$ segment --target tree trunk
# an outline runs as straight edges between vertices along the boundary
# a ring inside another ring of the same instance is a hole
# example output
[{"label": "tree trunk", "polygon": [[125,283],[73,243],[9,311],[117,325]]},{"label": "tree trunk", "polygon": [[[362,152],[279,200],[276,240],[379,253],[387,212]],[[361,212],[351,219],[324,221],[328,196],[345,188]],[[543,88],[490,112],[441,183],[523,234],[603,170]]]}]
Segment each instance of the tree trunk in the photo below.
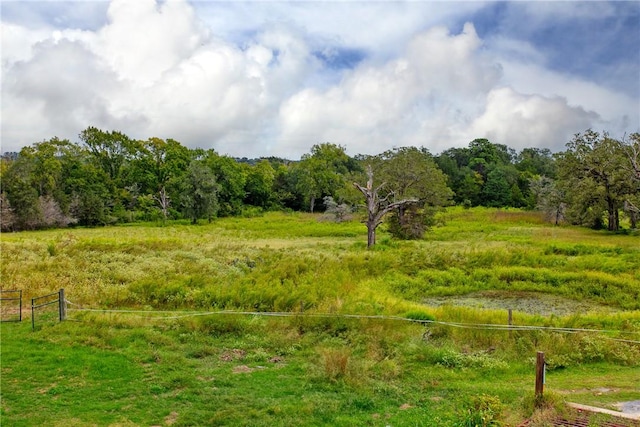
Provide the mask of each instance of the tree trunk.
[{"label": "tree trunk", "polygon": [[615,209],[615,203],[613,199],[614,198],[608,197],[607,199],[608,221],[608,231],[617,231],[618,229],[618,225],[616,220],[617,218],[617,209]]},{"label": "tree trunk", "polygon": [[375,230],[376,228],[374,223],[373,225],[368,222],[367,221],[368,237],[367,248],[372,248],[375,244]]},{"label": "tree trunk", "polygon": [[353,185],[365,196],[367,211],[367,220],[365,221],[368,233],[368,240],[367,247],[370,248],[375,245],[375,231],[385,215],[392,210],[411,203],[414,203],[418,200],[412,199],[405,200],[389,203],[386,202],[388,196],[382,199],[379,196],[379,191],[384,187],[385,183],[375,189],[373,186],[373,172],[370,164],[367,169],[368,180],[365,188],[357,183]]}]

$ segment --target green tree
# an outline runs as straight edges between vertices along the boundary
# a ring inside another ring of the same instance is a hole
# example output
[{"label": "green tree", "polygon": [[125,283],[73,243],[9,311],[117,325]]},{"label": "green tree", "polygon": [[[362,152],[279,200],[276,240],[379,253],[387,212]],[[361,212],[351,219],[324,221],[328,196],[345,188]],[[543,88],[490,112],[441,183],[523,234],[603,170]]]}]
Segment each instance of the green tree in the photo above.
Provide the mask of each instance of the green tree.
[{"label": "green tree", "polygon": [[131,162],[126,181],[129,185],[138,184],[141,194],[148,194],[155,195],[173,179],[180,176],[187,168],[191,160],[191,154],[187,148],[183,146],[177,141],[170,139],[165,140],[154,137],[144,141],[137,142],[137,153]]},{"label": "green tree", "polygon": [[104,171],[111,181],[117,182],[120,178],[123,166],[127,160],[129,160],[136,150],[136,144],[126,135],[118,131],[104,131],[93,127],[89,127],[80,133],[79,138],[86,147],[98,166]]},{"label": "green tree", "polygon": [[179,199],[184,215],[191,220],[192,224],[196,224],[198,219],[206,217],[210,221],[217,214],[218,208],[218,200],[217,196],[219,187],[214,174],[203,161],[197,160],[192,160],[185,174],[180,178],[176,184],[180,194]]},{"label": "green tree", "polygon": [[509,206],[511,202],[512,189],[507,178],[507,173],[504,167],[494,167],[487,175],[487,179],[482,189],[483,201],[486,206],[495,207],[500,207]]},{"label": "green tree", "polygon": [[640,133],[632,133],[627,141],[620,141],[625,158],[623,165],[624,175],[629,176],[630,186],[630,190],[627,195],[624,203],[625,209],[630,219],[632,229],[637,227],[637,223],[640,216]]},{"label": "green tree", "polygon": [[456,202],[476,206],[482,204],[482,190],[484,183],[483,177],[477,172],[471,170],[470,168],[466,167],[467,173],[464,174],[462,179],[455,187],[455,198]]},{"label": "green tree", "polygon": [[468,205],[503,206],[511,205],[518,206],[523,205],[528,194],[528,180],[520,178],[518,171],[514,167],[513,162],[516,157],[515,151],[505,145],[492,143],[486,139],[475,139],[469,143],[469,148],[453,148],[445,151],[435,158],[437,163],[448,178],[448,183],[454,192],[454,202]]},{"label": "green tree", "polygon": [[453,194],[447,185],[446,177],[438,167],[430,153],[424,148],[420,149],[413,147],[403,147],[386,151],[372,159],[373,168],[378,179],[386,184],[386,188],[393,193],[393,200],[405,200],[414,199],[415,203],[401,203],[393,210],[389,220],[391,233],[397,238],[421,238],[428,227],[431,223],[437,209],[450,203]]},{"label": "green tree", "polygon": [[2,178],[2,193],[6,194],[6,198],[13,214],[13,220],[12,227],[18,230],[33,229],[37,228],[41,222],[41,213],[38,201],[39,195],[37,190],[32,183],[32,174],[33,164],[27,159],[18,157],[7,169]]},{"label": "green tree", "polygon": [[527,172],[531,176],[544,176],[553,179],[556,177],[556,167],[555,160],[552,153],[549,149],[533,148],[525,148],[518,154],[515,166],[520,172]]},{"label": "green tree", "polygon": [[602,135],[590,129],[581,134],[576,134],[572,140],[567,144],[567,150],[558,154],[557,162],[560,184],[568,197],[567,218],[574,223],[589,225],[597,228],[602,221],[602,214],[606,213],[607,230],[612,231],[619,230],[619,211],[623,206],[627,195],[636,191],[631,181],[625,171],[625,155],[621,142],[611,138],[606,134]]},{"label": "green tree", "polygon": [[243,202],[245,197],[246,171],[242,164],[238,163],[235,159],[228,156],[220,156],[213,149],[206,152],[203,160],[206,165],[213,174],[218,187],[217,196],[220,216],[228,216],[239,215],[242,211]]},{"label": "green tree", "polygon": [[246,174],[245,193],[244,203],[260,207],[266,209],[270,207],[274,202],[274,195],[273,188],[276,176],[276,172],[269,161],[263,159],[253,166],[249,167]]},{"label": "green tree", "polygon": [[123,172],[127,199],[131,200],[129,208],[141,211],[144,216],[148,217],[149,206],[143,207],[136,203],[138,196],[144,196],[156,202],[161,211],[164,221],[169,217],[170,200],[177,200],[179,195],[176,188],[170,184],[173,180],[177,182],[187,169],[192,157],[190,150],[171,138],[166,140],[154,137],[144,141],[136,141],[137,152]]},{"label": "green tree", "polygon": [[346,154],[344,147],[329,143],[313,145],[310,154],[303,155],[301,160],[294,168],[295,190],[306,200],[310,212],[314,211],[317,200],[327,196],[337,199],[338,192],[346,185],[346,178],[349,172],[358,168],[357,163]]},{"label": "green tree", "polygon": [[68,159],[64,181],[65,191],[70,197],[70,212],[80,225],[91,226],[111,224],[115,220],[110,216],[110,212],[112,200],[110,190],[106,184],[109,180],[105,172],[87,159],[79,152],[76,157]]}]

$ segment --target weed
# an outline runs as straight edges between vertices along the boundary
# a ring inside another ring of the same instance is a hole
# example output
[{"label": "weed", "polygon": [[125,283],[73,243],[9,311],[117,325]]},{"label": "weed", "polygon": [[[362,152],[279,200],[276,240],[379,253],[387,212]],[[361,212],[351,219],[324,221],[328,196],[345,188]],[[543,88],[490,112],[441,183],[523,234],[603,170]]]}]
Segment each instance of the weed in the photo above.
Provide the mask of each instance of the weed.
[{"label": "weed", "polygon": [[461,427],[498,427],[503,425],[502,419],[503,405],[498,397],[483,394],[483,395],[472,397],[469,402],[467,402],[465,411],[460,422],[457,425]]},{"label": "weed", "polygon": [[321,362],[325,378],[331,381],[336,381],[345,378],[348,373],[349,362],[351,355],[351,351],[346,348],[327,348],[320,350]]}]

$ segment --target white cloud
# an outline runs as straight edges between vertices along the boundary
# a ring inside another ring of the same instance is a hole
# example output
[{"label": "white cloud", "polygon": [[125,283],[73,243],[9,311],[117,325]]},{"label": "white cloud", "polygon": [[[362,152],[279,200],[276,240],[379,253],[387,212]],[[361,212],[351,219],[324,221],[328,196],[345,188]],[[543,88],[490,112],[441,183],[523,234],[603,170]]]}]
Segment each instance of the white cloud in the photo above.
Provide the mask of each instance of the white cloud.
[{"label": "white cloud", "polygon": [[586,111],[582,108],[569,106],[566,99],[559,97],[546,97],[538,95],[523,95],[510,88],[505,87],[495,89],[490,92],[487,99],[486,111],[474,121],[469,129],[469,137],[485,137],[493,142],[505,144],[512,148],[519,150],[528,147],[537,147],[555,149],[562,148],[573,134],[589,128],[599,118],[596,113]]},{"label": "white cloud", "polygon": [[1,40],[1,48],[3,68],[8,65],[20,61],[29,59],[33,54],[32,49],[35,44],[51,37],[52,31],[47,29],[43,29],[31,30],[22,26],[5,22],[0,22]]},{"label": "white cloud", "polygon": [[[606,88],[585,80],[545,69],[540,66],[515,62],[503,62],[502,64],[506,81],[517,91],[537,94],[548,97],[560,96],[566,99],[566,104],[589,111],[597,112],[599,119],[591,121],[590,125],[597,129],[608,130],[614,136],[621,137],[623,133],[632,129],[640,130],[640,101],[634,98],[628,93],[623,93]],[[576,129],[574,134],[582,129]]]},{"label": "white cloud", "polygon": [[102,28],[97,34],[96,51],[122,78],[134,81],[139,85],[148,86],[160,79],[163,73],[190,57],[197,48],[206,41],[207,34],[200,26],[191,7],[183,1],[169,1],[157,4],[155,0],[113,0],[108,11],[109,24]]},{"label": "white cloud", "polygon": [[403,56],[381,65],[366,63],[356,68],[337,85],[323,92],[315,89],[308,89],[300,92],[285,102],[280,111],[281,130],[285,141],[297,141],[300,147],[318,142],[329,141],[347,146],[351,154],[362,153],[374,154],[392,146],[422,145],[435,149],[442,149],[442,143],[451,143],[451,138],[455,138],[477,110],[482,108],[477,104],[500,79],[500,70],[494,64],[487,61],[479,50],[481,43],[472,25],[467,24],[460,35],[451,35],[444,27],[437,27],[418,35],[409,43]]},{"label": "white cloud", "polygon": [[[113,0],[100,28],[63,28],[2,22],[2,149],[10,151],[55,136],[75,140],[78,133],[88,126],[121,131],[135,138],[173,138],[190,147],[214,148],[222,153],[251,157],[270,155],[297,158],[316,143],[328,141],[346,146],[350,154],[381,152],[393,146],[424,146],[436,153],[453,146],[464,146],[473,138],[486,136],[515,148],[538,146],[563,149],[567,136],[591,126],[636,130],[640,125],[640,108],[634,96],[613,91],[588,80],[545,68],[545,55],[528,42],[503,36],[484,42],[469,22],[460,30],[458,19],[484,6],[480,3],[392,3],[315,2],[189,3],[183,0]],[[316,54],[338,55],[341,49],[364,52],[355,68],[334,68]]]}]

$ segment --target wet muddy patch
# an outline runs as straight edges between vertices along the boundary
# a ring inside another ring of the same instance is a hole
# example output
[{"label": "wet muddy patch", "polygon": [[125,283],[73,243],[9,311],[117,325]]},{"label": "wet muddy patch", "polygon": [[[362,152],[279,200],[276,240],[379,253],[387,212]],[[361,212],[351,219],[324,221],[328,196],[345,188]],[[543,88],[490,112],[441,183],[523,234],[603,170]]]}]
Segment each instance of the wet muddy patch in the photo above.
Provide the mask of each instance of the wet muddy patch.
[{"label": "wet muddy patch", "polygon": [[427,298],[422,302],[427,305],[439,307],[444,305],[463,306],[483,309],[504,310],[512,309],[514,311],[530,314],[547,316],[551,315],[564,316],[579,313],[596,312],[615,312],[611,307],[583,301],[579,301],[559,296],[530,292],[482,291],[458,296],[436,297]]}]

